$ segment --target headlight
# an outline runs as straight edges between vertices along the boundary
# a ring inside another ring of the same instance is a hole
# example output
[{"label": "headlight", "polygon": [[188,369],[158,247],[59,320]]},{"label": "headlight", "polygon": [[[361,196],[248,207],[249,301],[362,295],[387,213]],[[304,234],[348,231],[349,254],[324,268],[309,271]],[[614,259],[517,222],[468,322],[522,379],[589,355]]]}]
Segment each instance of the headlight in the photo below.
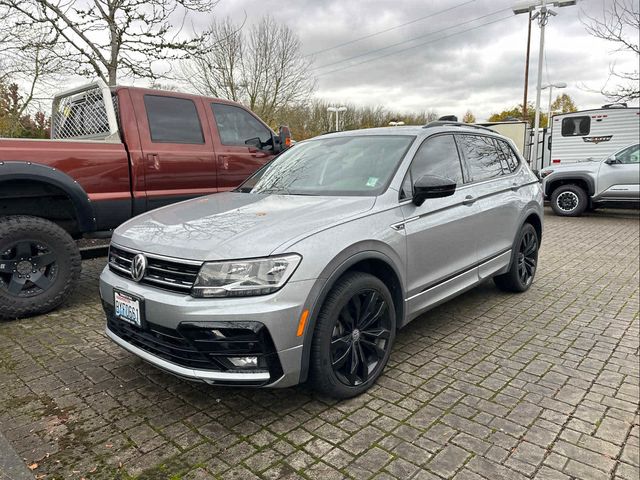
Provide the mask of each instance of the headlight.
[{"label": "headlight", "polygon": [[231,261],[207,262],[201,268],[192,290],[192,296],[201,298],[208,297],[226,297],[264,295],[277,291],[286,283],[293,273],[301,260],[300,256],[296,254],[256,259]]},{"label": "headlight", "polygon": [[541,171],[540,172],[540,178],[544,178],[554,172],[552,171],[554,170],[543,170]]}]

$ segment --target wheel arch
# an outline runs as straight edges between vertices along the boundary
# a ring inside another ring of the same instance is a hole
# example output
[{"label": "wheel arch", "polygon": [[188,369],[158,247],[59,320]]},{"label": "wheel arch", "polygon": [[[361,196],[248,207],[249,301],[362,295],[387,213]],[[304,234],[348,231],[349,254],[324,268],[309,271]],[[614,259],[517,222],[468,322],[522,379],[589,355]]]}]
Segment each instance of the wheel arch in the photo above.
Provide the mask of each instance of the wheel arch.
[{"label": "wheel arch", "polygon": [[[87,194],[77,181],[62,171],[45,165],[30,162],[16,161],[0,162],[0,185],[6,182],[14,183],[19,182],[33,185],[35,198],[39,195],[38,188],[40,188],[40,199],[51,194],[46,192],[60,192],[68,199],[73,208],[74,219],[80,232],[88,232],[95,231],[97,227],[94,209]],[[0,201],[14,198],[11,193],[5,196],[0,196]],[[33,212],[25,212],[17,211],[10,214],[33,214]],[[33,215],[49,219],[46,215]]]},{"label": "wheel arch", "polygon": [[521,225],[519,230],[527,223],[531,224],[534,228],[538,237],[539,244],[541,244],[542,239],[543,229],[542,218],[536,211],[532,211],[527,213],[525,218]]},{"label": "wheel arch", "polygon": [[586,174],[569,173],[565,174],[560,173],[558,174],[554,174],[554,177],[549,179],[545,184],[545,191],[544,193],[547,198],[550,198],[554,190],[561,186],[572,184],[583,188],[589,197],[593,196],[595,192],[595,182],[593,178]]},{"label": "wheel arch", "polygon": [[399,329],[404,323],[404,303],[405,291],[403,277],[397,263],[392,258],[391,252],[387,254],[378,249],[372,249],[360,250],[356,245],[342,252],[325,268],[311,290],[307,304],[310,312],[304,335],[300,379],[301,383],[307,380],[308,375],[312,340],[318,315],[328,294],[337,281],[347,273],[353,271],[360,271],[371,274],[379,278],[388,286],[394,300],[394,307],[396,315],[396,324]]}]

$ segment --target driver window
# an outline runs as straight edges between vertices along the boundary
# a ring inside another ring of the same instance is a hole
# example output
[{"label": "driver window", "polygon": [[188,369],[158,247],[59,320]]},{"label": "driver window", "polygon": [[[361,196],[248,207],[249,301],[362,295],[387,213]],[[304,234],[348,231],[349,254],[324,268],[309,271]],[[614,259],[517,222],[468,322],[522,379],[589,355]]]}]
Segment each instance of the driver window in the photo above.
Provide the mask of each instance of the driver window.
[{"label": "driver window", "polygon": [[415,181],[425,175],[434,175],[446,178],[451,180],[458,184],[462,184],[463,180],[460,160],[454,139],[452,135],[439,135],[427,139],[419,148],[405,177],[402,187],[401,198],[410,198],[412,195],[412,186]]},{"label": "driver window", "polygon": [[615,155],[616,161],[623,164],[636,164],[640,163],[640,143],[627,148]]},{"label": "driver window", "polygon": [[246,146],[246,141],[255,138],[259,138],[264,148],[271,143],[271,132],[253,116],[243,109],[236,106],[225,104],[211,103],[221,142],[225,145],[235,145]]}]

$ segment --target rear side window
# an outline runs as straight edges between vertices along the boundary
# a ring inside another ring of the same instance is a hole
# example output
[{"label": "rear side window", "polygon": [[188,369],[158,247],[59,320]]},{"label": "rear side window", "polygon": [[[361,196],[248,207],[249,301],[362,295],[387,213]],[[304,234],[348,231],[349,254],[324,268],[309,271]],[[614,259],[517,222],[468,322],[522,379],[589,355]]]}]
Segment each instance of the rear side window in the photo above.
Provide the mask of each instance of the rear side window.
[{"label": "rear side window", "polygon": [[227,145],[239,145],[246,146],[246,141],[252,139],[259,138],[263,145],[272,144],[271,132],[250,113],[239,107],[225,104],[214,103],[211,104],[213,112],[222,144]]},{"label": "rear side window", "polygon": [[512,173],[517,169],[519,164],[519,160],[517,156],[513,150],[508,143],[502,140],[494,139],[498,146],[502,155],[503,169],[504,173]]},{"label": "rear side window", "polygon": [[458,184],[463,184],[463,179],[460,161],[454,139],[452,135],[439,135],[434,137],[429,138],[422,143],[415,155],[408,173],[402,187],[401,197],[406,198],[412,195],[412,187],[413,183],[425,175],[434,175],[446,178],[451,180]]},{"label": "rear side window", "polygon": [[562,119],[561,133],[563,137],[570,136],[582,136],[590,134],[590,120],[591,120],[589,116],[576,116]]},{"label": "rear side window", "polygon": [[465,135],[457,135],[456,139],[467,164],[469,171],[469,181],[474,182],[480,181],[501,176],[503,173],[501,158],[502,155],[493,139],[487,136]]},{"label": "rear side window", "polygon": [[165,96],[145,95],[144,100],[152,142],[165,143],[198,144],[204,144],[204,139],[202,129],[195,104],[192,100]]}]

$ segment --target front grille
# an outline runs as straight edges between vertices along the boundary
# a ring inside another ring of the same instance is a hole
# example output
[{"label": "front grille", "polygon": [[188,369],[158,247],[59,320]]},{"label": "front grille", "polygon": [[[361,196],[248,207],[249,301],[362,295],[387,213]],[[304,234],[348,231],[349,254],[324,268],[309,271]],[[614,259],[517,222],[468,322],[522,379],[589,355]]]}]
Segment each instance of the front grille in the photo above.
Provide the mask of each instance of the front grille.
[{"label": "front grille", "polygon": [[[110,331],[127,342],[156,356],[178,365],[195,369],[219,371],[269,371],[271,378],[280,378],[282,371],[272,339],[266,327],[258,322],[183,322],[175,329],[164,327],[148,321],[144,322],[143,329],[115,318],[113,306],[103,303],[107,318],[107,324]],[[226,357],[243,356],[258,356],[258,367],[249,370],[236,368]]]},{"label": "front grille", "polygon": [[[200,264],[196,263],[186,263],[178,261],[172,261],[151,256],[147,256],[148,265],[143,278],[140,283],[176,292],[181,292],[188,293],[191,289],[200,269]],[[117,247],[112,244],[109,251],[109,267],[112,272],[123,277],[131,279],[131,263],[133,258],[137,253]]]}]

